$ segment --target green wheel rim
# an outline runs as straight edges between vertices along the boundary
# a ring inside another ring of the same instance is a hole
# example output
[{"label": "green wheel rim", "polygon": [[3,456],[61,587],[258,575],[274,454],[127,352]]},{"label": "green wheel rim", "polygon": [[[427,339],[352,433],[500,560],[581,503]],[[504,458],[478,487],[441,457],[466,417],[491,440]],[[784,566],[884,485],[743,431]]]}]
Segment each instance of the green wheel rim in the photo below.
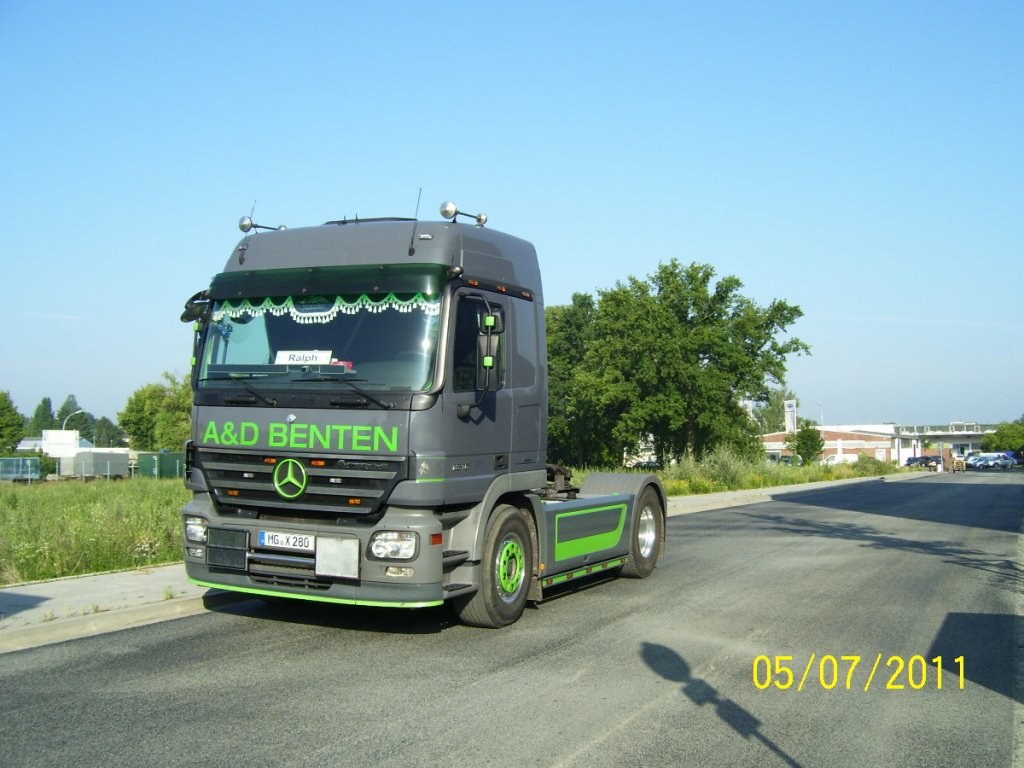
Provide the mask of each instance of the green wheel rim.
[{"label": "green wheel rim", "polygon": [[498,553],[497,562],[497,569],[499,592],[502,599],[507,601],[514,598],[524,581],[525,571],[524,562],[525,558],[522,546],[517,537],[509,536],[503,541]]}]

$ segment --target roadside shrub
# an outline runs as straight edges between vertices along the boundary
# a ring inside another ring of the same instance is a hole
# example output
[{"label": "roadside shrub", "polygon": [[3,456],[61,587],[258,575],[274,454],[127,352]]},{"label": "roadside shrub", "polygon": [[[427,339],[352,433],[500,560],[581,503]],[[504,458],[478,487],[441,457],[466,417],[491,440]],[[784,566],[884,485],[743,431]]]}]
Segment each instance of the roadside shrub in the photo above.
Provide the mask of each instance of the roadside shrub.
[{"label": "roadside shrub", "polygon": [[865,477],[880,476],[893,473],[895,469],[891,463],[881,461],[865,454],[861,454],[858,461],[853,465],[857,476]]}]

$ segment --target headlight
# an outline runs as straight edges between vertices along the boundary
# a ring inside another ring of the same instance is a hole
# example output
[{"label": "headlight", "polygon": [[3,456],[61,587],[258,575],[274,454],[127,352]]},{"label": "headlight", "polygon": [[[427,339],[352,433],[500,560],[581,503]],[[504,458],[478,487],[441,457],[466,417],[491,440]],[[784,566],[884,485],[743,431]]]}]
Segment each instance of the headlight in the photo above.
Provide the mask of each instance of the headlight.
[{"label": "headlight", "polygon": [[376,559],[401,560],[410,560],[415,557],[417,548],[418,536],[415,532],[381,531],[374,534],[371,539],[369,549],[371,555]]},{"label": "headlight", "polygon": [[191,542],[204,543],[207,541],[207,522],[204,518],[190,516],[185,518],[185,535],[187,540]]}]

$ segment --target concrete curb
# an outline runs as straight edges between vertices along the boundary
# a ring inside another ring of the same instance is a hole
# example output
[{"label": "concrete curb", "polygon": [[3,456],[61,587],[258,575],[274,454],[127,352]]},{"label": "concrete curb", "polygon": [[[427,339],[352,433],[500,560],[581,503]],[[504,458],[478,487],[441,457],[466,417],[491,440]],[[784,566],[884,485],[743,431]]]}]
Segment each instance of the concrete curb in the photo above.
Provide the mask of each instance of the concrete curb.
[{"label": "concrete curb", "polygon": [[207,609],[246,598],[243,594],[219,590],[208,590],[191,584],[186,577],[183,562],[169,565],[6,586],[0,590],[0,653],[51,644],[197,614]]},{"label": "concrete curb", "polygon": [[218,592],[210,596],[179,598],[106,611],[49,623],[37,624],[0,631],[0,653],[4,653],[58,643],[146,625],[203,613],[209,608],[230,603],[247,596],[234,593]]}]

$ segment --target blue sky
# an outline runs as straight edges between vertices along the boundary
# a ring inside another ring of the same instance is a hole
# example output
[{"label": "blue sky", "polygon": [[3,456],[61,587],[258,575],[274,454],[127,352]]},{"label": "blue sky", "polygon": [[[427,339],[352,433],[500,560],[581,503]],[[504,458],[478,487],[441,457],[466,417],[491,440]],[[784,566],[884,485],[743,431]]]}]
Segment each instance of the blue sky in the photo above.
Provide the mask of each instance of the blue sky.
[{"label": "blue sky", "polygon": [[788,383],[801,400],[801,415],[831,423],[1002,421],[1024,414],[1024,2],[507,3],[202,2],[85,3],[0,0],[0,158],[0,257],[4,283],[1,386],[27,416],[45,396],[58,407],[69,393],[92,414],[114,419],[136,388],[188,370],[190,332],[178,319],[183,302],[221,268],[239,237],[236,221],[254,207],[258,223],[301,226],[347,216],[412,216],[422,187],[421,218],[435,219],[443,199],[489,215],[489,226],[530,239],[540,253],[549,305],[653,273],[663,260],[699,261],[744,281],[744,293],[764,305],[778,297],[800,306],[806,315],[790,330],[811,345],[813,355],[790,360]]}]

